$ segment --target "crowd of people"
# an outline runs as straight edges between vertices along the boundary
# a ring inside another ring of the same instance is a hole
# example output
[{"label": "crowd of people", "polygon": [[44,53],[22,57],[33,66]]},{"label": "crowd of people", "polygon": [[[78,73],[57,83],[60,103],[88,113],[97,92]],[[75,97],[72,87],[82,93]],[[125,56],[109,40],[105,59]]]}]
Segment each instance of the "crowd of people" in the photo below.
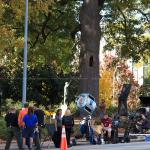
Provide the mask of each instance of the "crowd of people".
[{"label": "crowd of people", "polygon": [[72,146],[70,143],[70,137],[73,129],[74,123],[74,119],[69,108],[65,111],[65,113],[63,117],[62,116],[62,110],[60,109],[58,109],[56,114],[55,121],[55,129],[56,133],[55,131],[53,138],[55,139],[53,139],[55,146],[55,147],[59,148],[60,147],[61,133],[62,129],[62,125],[66,126],[65,127],[66,133],[67,144],[69,148],[70,147]]},{"label": "crowd of people", "polygon": [[[10,110],[9,110],[5,117],[6,124],[8,129],[8,134],[5,147],[5,150],[9,150],[10,149],[10,145],[13,138],[14,137],[15,137],[18,145],[19,150],[27,149],[32,150],[34,145],[36,150],[41,150],[41,149],[40,145],[42,136],[41,138],[42,127],[44,127],[48,124],[45,125],[45,114],[43,110],[39,109],[37,105],[35,105],[31,107],[26,103],[22,109],[18,114],[16,110],[13,106]],[[70,137],[74,123],[74,120],[71,113],[70,109],[68,108],[66,111],[64,116],[62,116],[62,110],[60,109],[57,110],[55,118],[55,122],[54,124],[55,130],[52,138],[56,147],[60,147],[61,135],[62,129],[62,125],[64,125],[66,130],[66,135],[68,147],[71,147],[70,141]],[[54,131],[50,131],[48,132],[52,132]]]},{"label": "crowd of people", "polygon": [[[18,114],[14,107],[11,108],[7,114],[6,113],[5,119],[8,129],[8,134],[6,143],[5,150],[9,150],[10,149],[10,145],[13,138],[14,137],[16,138],[19,150],[27,149],[32,150],[34,145],[37,150],[41,150],[41,146],[40,145],[42,136],[41,135],[43,126],[44,127],[46,127],[53,140],[55,147],[58,148],[60,147],[61,140],[62,126],[64,125],[65,127],[67,143],[68,147],[70,147],[73,145],[70,143],[70,139],[72,132],[73,134],[74,119],[70,109],[68,107],[63,117],[62,114],[62,110],[58,109],[55,116],[54,129],[54,130],[51,129],[49,125],[45,121],[45,113],[43,110],[39,109],[37,105],[35,105],[31,107],[26,103],[20,112]],[[103,137],[105,132],[107,132],[109,140],[111,139],[111,133],[112,129],[111,128],[112,124],[112,120],[111,119],[106,112],[106,108],[105,101],[103,100],[101,105],[101,109],[99,121],[97,125],[98,128],[96,129],[99,137]]]},{"label": "crowd of people", "polygon": [[[44,111],[41,110],[36,107],[38,106],[34,105],[33,107],[29,107],[27,103],[26,103],[22,109],[18,114],[16,110],[13,106],[10,110],[9,110],[5,117],[6,124],[8,129],[8,134],[6,142],[5,150],[9,150],[11,142],[14,136],[15,136],[17,141],[19,150],[26,149],[26,148],[31,149],[33,148],[33,141],[34,135],[37,130],[38,134],[39,132],[38,137],[40,141],[40,129],[44,124]],[[39,150],[41,150],[40,149],[39,145],[36,145]]]}]

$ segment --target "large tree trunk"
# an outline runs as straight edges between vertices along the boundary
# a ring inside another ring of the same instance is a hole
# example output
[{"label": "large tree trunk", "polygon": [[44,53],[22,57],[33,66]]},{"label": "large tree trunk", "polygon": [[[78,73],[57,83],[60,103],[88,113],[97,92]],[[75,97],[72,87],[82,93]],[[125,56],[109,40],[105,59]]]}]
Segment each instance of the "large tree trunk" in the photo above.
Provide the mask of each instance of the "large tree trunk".
[{"label": "large tree trunk", "polygon": [[81,10],[80,14],[81,32],[81,43],[80,62],[80,85],[79,92],[82,93],[91,93],[95,98],[98,103],[99,101],[99,56],[100,36],[100,28],[99,24],[100,22],[100,18],[99,11],[100,13],[100,8],[99,3],[100,5],[100,0],[84,0]]}]

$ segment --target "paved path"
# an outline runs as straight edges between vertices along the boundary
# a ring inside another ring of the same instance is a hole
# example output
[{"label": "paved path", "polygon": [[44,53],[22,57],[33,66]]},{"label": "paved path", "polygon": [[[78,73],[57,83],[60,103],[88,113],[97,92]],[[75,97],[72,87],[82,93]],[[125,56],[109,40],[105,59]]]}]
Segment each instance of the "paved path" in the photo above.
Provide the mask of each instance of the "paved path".
[{"label": "paved path", "polygon": [[[89,145],[88,143],[84,142],[81,143],[76,146],[72,146],[74,147],[69,148],[69,150],[150,150],[150,143],[148,142],[136,142],[126,143],[112,144],[96,145]],[[43,148],[41,149],[43,150],[59,150],[58,148],[56,149],[52,143],[51,142],[49,146],[48,145],[49,143],[45,143]],[[17,150],[16,144],[12,144],[10,150]],[[0,146],[0,150],[4,150],[4,144],[1,144]]]}]

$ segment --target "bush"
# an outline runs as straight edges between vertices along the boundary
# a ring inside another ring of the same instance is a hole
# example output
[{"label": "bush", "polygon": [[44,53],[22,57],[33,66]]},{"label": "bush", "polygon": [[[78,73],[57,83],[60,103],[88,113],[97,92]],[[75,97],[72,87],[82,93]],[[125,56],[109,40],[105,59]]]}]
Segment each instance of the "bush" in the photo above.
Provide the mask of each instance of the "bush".
[{"label": "bush", "polygon": [[77,110],[77,106],[75,102],[71,102],[68,107],[69,107],[73,115]]},{"label": "bush", "polygon": [[0,120],[0,139],[5,140],[7,136],[8,135],[7,130],[6,124],[4,118],[1,117]]},{"label": "bush", "polygon": [[118,108],[114,106],[111,106],[106,110],[109,116],[111,116],[115,113],[117,112]]},{"label": "bush", "polygon": [[8,110],[12,107],[14,107],[18,110],[20,110],[22,108],[22,104],[21,101],[17,101],[17,102],[11,99],[7,99],[6,98],[5,103],[2,107],[3,114],[7,114],[5,113],[9,111]]}]

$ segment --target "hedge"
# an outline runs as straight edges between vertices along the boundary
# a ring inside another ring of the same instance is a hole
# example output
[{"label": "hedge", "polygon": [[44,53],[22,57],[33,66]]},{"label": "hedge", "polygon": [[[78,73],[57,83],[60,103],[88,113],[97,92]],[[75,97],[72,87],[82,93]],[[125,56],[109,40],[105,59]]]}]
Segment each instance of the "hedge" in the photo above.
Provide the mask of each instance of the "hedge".
[{"label": "hedge", "polygon": [[7,129],[5,121],[3,117],[0,117],[0,139],[5,140],[8,134],[7,131]]}]

